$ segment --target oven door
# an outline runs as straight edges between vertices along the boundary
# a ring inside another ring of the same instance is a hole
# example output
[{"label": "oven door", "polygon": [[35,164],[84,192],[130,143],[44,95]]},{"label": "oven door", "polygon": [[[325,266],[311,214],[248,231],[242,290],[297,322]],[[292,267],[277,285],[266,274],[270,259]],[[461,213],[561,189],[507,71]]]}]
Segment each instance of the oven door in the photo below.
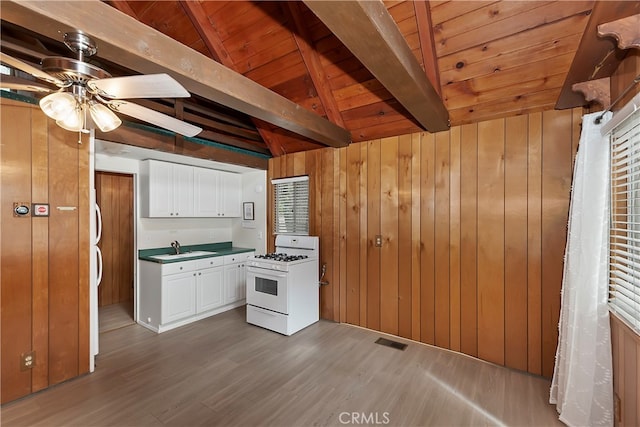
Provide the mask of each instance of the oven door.
[{"label": "oven door", "polygon": [[287,293],[287,273],[274,271],[266,269],[247,266],[247,291],[246,300],[247,304],[285,314],[288,314]]}]

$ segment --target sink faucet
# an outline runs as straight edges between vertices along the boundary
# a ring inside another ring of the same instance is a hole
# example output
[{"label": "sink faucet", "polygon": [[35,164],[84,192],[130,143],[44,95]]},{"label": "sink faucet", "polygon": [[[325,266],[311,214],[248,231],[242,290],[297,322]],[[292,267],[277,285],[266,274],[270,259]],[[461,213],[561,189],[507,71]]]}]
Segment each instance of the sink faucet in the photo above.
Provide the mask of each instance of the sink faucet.
[{"label": "sink faucet", "polygon": [[180,254],[180,250],[181,248],[179,243],[176,239],[175,241],[171,242],[171,246],[175,249],[176,253],[176,254]]}]

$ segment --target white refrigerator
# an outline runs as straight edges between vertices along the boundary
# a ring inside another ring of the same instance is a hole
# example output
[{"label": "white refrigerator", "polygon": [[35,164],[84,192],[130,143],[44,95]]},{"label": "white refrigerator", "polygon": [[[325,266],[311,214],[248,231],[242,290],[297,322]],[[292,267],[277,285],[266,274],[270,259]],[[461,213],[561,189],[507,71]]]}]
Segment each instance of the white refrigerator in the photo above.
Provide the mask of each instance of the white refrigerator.
[{"label": "white refrigerator", "polygon": [[90,186],[91,190],[90,199],[90,233],[91,239],[90,252],[90,289],[89,293],[90,305],[90,372],[93,372],[95,368],[95,358],[99,351],[99,330],[98,307],[98,288],[101,282],[103,266],[102,261],[102,255],[98,244],[100,240],[102,232],[102,220],[100,210],[96,200],[95,179],[95,142],[93,132],[91,130],[90,145],[90,159],[89,163],[90,175]]}]

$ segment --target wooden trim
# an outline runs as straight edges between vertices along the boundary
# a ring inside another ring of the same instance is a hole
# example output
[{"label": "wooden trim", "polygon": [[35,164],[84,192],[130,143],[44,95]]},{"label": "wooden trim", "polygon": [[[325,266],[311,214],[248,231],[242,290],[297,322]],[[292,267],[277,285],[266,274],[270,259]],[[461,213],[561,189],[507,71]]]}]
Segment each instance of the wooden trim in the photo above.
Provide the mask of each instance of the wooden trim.
[{"label": "wooden trim", "polygon": [[605,108],[609,107],[611,103],[610,88],[610,77],[606,77],[600,79],[572,84],[572,90],[582,92],[586,101],[588,102],[595,101]]},{"label": "wooden trim", "polygon": [[[158,31],[151,28],[99,1],[84,2],[82,8],[69,8],[66,3],[45,1],[39,2],[8,1],[3,3],[3,19],[56,40],[65,29],[74,28],[85,33],[97,42],[101,58],[115,62],[140,73],[168,72],[192,93],[252,116],[329,146],[339,147],[348,145],[351,140],[350,132],[325,119],[243,76]],[[131,43],[131,34],[136,34],[136,43]]]},{"label": "wooden trim", "polygon": [[626,49],[633,48],[640,49],[640,14],[634,15],[611,22],[605,23],[598,26],[597,30],[599,38],[609,36],[615,38],[618,44],[618,49]]},{"label": "wooden trim", "polygon": [[91,335],[90,326],[90,297],[89,292],[91,284],[90,279],[90,257],[91,253],[90,238],[90,194],[91,190],[89,186],[90,180],[90,173],[89,134],[83,134],[83,143],[77,147],[78,165],[78,262],[78,358],[77,375],[88,373],[90,368],[90,339]]},{"label": "wooden trim", "polygon": [[448,112],[438,93],[427,77],[382,1],[355,1],[339,2],[305,1],[305,3],[379,81],[407,110],[422,126],[432,133],[449,129]]},{"label": "wooden trim", "polygon": [[[36,352],[37,360],[47,361],[49,349],[48,334],[49,302],[49,261],[48,256],[32,256],[32,285],[33,293],[32,308],[33,312],[32,323],[32,349]],[[31,174],[31,185],[32,201],[38,203],[49,203],[48,172],[49,167],[48,150],[47,117],[37,106],[33,106],[31,117],[31,151],[32,155]],[[48,254],[49,226],[49,217],[45,217],[32,220],[32,254]],[[32,373],[32,393],[48,387],[49,368],[48,363],[36,363]]]}]

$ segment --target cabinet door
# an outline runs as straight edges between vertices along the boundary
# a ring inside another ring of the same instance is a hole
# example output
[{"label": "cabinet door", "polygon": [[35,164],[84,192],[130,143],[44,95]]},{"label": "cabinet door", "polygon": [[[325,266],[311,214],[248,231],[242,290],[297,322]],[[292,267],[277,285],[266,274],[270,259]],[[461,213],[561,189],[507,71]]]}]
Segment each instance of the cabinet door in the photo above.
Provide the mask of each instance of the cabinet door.
[{"label": "cabinet door", "polygon": [[174,164],[173,167],[173,181],[174,185],[173,189],[174,209],[175,216],[186,217],[194,217],[194,174],[193,167],[189,166]]},{"label": "cabinet door", "polygon": [[195,200],[195,211],[194,215],[197,217],[215,217],[219,216],[217,196],[218,180],[218,172],[214,170],[201,168],[194,168],[194,184],[195,192],[194,196]]},{"label": "cabinet door", "polygon": [[228,217],[241,217],[241,212],[242,188],[241,181],[241,175],[227,172],[220,172],[218,186],[219,201],[221,216]]},{"label": "cabinet door", "polygon": [[237,301],[241,299],[238,294],[238,286],[237,288],[239,270],[237,266],[240,264],[232,264],[224,266],[224,300],[225,304],[232,303]]},{"label": "cabinet door", "polygon": [[244,263],[238,263],[236,264],[227,265],[223,268],[225,269],[225,304],[239,301],[246,298],[246,275]]},{"label": "cabinet door", "polygon": [[197,313],[199,313],[207,311],[223,305],[223,267],[216,267],[197,271],[197,280],[196,307]]},{"label": "cabinet door", "polygon": [[190,272],[188,273],[176,274],[163,277],[162,286],[162,324],[166,324],[178,320],[195,315],[196,311],[196,272]]},{"label": "cabinet door", "polygon": [[174,215],[174,186],[173,165],[169,163],[152,161],[148,161],[148,177],[149,207],[149,217],[169,217]]},{"label": "cabinet door", "polygon": [[245,265],[243,262],[239,267],[238,281],[237,283],[238,295],[239,299],[245,299],[246,297],[246,270]]}]

